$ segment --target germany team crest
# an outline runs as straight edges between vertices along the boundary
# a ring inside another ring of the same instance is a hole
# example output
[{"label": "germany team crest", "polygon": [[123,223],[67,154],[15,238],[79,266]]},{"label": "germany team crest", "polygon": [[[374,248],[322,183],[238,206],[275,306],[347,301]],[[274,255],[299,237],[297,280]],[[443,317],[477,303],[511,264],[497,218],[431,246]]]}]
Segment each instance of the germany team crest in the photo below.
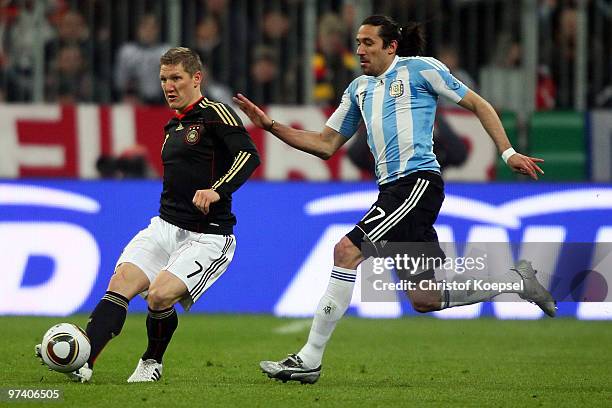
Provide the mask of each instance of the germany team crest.
[{"label": "germany team crest", "polygon": [[198,143],[200,139],[200,125],[193,125],[188,128],[188,129],[185,135],[184,139],[187,144],[193,145]]}]

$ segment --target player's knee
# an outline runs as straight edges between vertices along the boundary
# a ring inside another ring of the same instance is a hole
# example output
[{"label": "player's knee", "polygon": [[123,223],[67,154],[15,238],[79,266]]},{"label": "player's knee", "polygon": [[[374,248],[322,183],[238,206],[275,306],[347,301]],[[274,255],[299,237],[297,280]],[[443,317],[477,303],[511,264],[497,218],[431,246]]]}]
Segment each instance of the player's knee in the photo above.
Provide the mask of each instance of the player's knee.
[{"label": "player's knee", "polygon": [[114,292],[119,293],[123,295],[125,292],[129,292],[129,274],[127,270],[121,266],[119,266],[111,277],[109,284],[108,289]]},{"label": "player's knee", "polygon": [[420,313],[426,313],[435,311],[440,310],[440,300],[429,293],[425,293],[423,294],[413,295],[411,298],[411,302],[414,310]]},{"label": "player's knee", "polygon": [[334,250],[334,264],[337,266],[349,269],[354,269],[358,266],[362,259],[362,255],[360,249],[358,248],[345,236],[335,245]]},{"label": "player's knee", "polygon": [[134,266],[127,264],[120,264],[117,268],[111,278],[108,286],[108,290],[121,294],[130,300],[137,294],[147,289],[148,280],[142,271],[134,270]]},{"label": "player's knee", "polygon": [[433,302],[425,301],[416,301],[418,302],[413,302],[413,306],[414,310],[420,313],[426,313],[438,310]]},{"label": "player's knee", "polygon": [[151,286],[148,293],[146,300],[150,309],[157,310],[161,310],[166,309],[170,307],[174,304],[173,299],[169,296],[168,292],[161,287]]}]

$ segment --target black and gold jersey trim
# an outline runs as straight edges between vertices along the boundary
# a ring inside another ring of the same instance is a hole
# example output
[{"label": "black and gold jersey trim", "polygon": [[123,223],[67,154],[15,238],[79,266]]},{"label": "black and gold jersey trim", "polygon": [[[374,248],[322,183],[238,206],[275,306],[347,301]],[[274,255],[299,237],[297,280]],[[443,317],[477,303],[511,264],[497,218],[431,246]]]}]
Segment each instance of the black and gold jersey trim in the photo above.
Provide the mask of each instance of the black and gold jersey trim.
[{"label": "black and gold jersey trim", "polygon": [[244,151],[240,151],[235,158],[233,163],[228,172],[221,178],[217,182],[213,184],[212,189],[214,190],[226,182],[230,182],[234,177],[242,168],[251,156],[252,154]]},{"label": "black and gold jersey trim", "polygon": [[216,111],[219,117],[226,125],[233,126],[240,126],[236,119],[235,119],[231,113],[224,104],[216,102],[211,101],[206,98],[204,98],[202,102],[198,105],[204,109],[211,108]]}]

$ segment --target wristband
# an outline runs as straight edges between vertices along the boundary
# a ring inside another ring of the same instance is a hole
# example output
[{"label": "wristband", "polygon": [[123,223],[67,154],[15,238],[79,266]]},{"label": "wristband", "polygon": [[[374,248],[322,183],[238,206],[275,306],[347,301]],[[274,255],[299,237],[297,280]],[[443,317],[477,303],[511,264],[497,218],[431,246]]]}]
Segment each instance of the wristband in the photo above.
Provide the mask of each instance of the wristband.
[{"label": "wristband", "polygon": [[270,126],[266,127],[265,129],[266,131],[271,132],[273,127],[276,122],[275,120],[272,120]]},{"label": "wristband", "polygon": [[501,158],[502,156],[503,161],[507,164],[508,159],[513,155],[517,153],[516,152],[512,147],[510,147],[503,152]]}]

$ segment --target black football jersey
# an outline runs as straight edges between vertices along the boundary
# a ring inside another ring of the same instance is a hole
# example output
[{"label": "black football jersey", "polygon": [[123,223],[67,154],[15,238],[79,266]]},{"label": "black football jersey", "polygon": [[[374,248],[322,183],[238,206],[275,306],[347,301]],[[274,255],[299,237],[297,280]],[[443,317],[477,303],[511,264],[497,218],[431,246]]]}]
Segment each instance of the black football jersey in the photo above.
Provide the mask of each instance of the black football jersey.
[{"label": "black football jersey", "polygon": [[[236,113],[227,105],[202,98],[183,112],[171,119],[165,127],[165,137],[161,152],[164,172],[163,179],[163,189],[160,202],[160,217],[166,221],[184,229],[197,232],[224,234],[231,234],[237,221],[231,210],[232,193],[238,189],[249,177],[260,163],[258,153],[253,142]],[[196,190],[213,189],[221,196],[220,201],[212,204],[207,215],[200,211],[192,202]]]}]

